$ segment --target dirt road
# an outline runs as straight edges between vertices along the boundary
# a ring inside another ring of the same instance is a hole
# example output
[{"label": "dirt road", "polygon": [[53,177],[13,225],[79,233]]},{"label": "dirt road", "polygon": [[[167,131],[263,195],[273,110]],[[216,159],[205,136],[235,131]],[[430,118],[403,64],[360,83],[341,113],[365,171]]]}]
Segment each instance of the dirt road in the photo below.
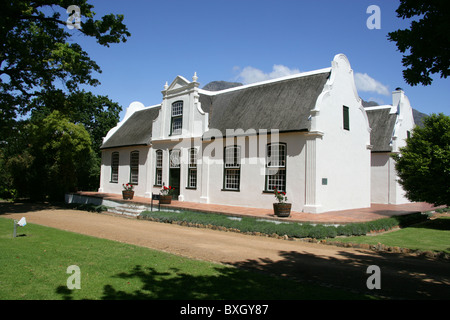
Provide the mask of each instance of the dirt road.
[{"label": "dirt road", "polygon": [[[38,224],[87,235],[104,238],[151,248],[187,257],[254,269],[316,283],[399,299],[450,299],[450,262],[431,260],[393,253],[382,254],[366,250],[292,241],[206,229],[184,227],[170,224],[166,224],[74,210],[62,210],[57,208],[8,206],[0,205],[0,217],[14,219],[25,217],[29,223]],[[367,272],[368,267],[374,265],[380,268],[381,289],[368,290],[367,281],[372,274]]]}]

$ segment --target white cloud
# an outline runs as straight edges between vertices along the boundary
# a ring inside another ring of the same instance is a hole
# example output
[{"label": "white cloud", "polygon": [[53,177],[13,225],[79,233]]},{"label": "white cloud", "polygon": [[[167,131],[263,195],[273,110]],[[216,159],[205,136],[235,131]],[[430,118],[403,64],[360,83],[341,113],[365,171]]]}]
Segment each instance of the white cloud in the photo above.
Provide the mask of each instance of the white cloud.
[{"label": "white cloud", "polygon": [[[300,73],[300,69],[291,69],[285,66],[281,65],[274,65],[272,71],[269,73],[265,73],[261,70],[250,66],[248,66],[241,70],[236,78],[236,79],[244,84],[248,84],[272,79],[290,75]],[[239,67],[235,67],[234,70],[239,72],[240,68]]]},{"label": "white cloud", "polygon": [[378,81],[372,78],[366,73],[362,74],[363,73],[355,73],[355,81],[356,87],[358,91],[369,92],[374,92],[383,95],[390,96],[390,91],[387,86],[384,85]]}]

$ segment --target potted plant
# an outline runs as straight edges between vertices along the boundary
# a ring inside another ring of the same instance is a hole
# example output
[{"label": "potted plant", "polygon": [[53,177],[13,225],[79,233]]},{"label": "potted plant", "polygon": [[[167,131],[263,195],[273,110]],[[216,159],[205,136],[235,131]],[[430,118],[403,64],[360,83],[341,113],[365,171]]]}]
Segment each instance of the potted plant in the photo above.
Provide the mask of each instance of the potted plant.
[{"label": "potted plant", "polygon": [[291,207],[291,203],[286,203],[287,199],[286,194],[287,193],[283,192],[278,191],[275,187],[274,192],[275,197],[278,201],[277,203],[273,203],[274,213],[276,216],[281,217],[289,217],[290,215]]},{"label": "potted plant", "polygon": [[175,188],[170,186],[166,187],[167,186],[163,186],[163,187],[160,191],[160,198],[159,203],[162,204],[170,204],[172,199],[172,198]]},{"label": "potted plant", "polygon": [[134,193],[133,188],[134,190],[134,185],[130,183],[126,183],[128,184],[123,184],[123,186],[124,190],[122,191],[123,199],[125,200],[129,200],[133,199]]}]

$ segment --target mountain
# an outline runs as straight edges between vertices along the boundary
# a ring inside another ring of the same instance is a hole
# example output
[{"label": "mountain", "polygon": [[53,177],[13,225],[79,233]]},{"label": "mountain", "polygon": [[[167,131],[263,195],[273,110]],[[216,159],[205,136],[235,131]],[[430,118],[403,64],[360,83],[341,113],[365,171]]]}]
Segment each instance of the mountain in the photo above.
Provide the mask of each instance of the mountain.
[{"label": "mountain", "polygon": [[[429,116],[413,108],[413,116],[415,124],[419,126],[423,126],[423,121],[422,123],[423,118]],[[369,107],[376,106],[380,105],[376,102],[372,101],[367,102],[362,99],[361,98],[362,102],[364,108]]]},{"label": "mountain", "polygon": [[204,90],[213,91],[218,91],[244,85],[241,83],[236,82],[218,81],[212,81],[204,86],[203,88]]},{"label": "mountain", "polygon": [[374,101],[370,101],[368,102],[364,100],[361,98],[363,106],[363,107],[367,108],[365,107],[371,107],[380,105],[378,103]]},{"label": "mountain", "polygon": [[416,125],[422,127],[423,125],[423,118],[429,116],[426,114],[422,113],[417,110],[413,108],[413,114],[414,120]]}]

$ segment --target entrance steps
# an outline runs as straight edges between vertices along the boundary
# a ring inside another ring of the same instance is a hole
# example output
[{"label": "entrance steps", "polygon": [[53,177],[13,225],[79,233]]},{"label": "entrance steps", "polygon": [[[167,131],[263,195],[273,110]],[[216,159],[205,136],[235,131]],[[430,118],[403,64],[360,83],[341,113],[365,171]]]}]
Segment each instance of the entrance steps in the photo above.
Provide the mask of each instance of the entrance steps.
[{"label": "entrance steps", "polygon": [[148,206],[130,203],[122,203],[113,207],[109,207],[107,208],[107,212],[126,216],[133,217],[137,217],[141,213],[144,211],[149,210]]}]

